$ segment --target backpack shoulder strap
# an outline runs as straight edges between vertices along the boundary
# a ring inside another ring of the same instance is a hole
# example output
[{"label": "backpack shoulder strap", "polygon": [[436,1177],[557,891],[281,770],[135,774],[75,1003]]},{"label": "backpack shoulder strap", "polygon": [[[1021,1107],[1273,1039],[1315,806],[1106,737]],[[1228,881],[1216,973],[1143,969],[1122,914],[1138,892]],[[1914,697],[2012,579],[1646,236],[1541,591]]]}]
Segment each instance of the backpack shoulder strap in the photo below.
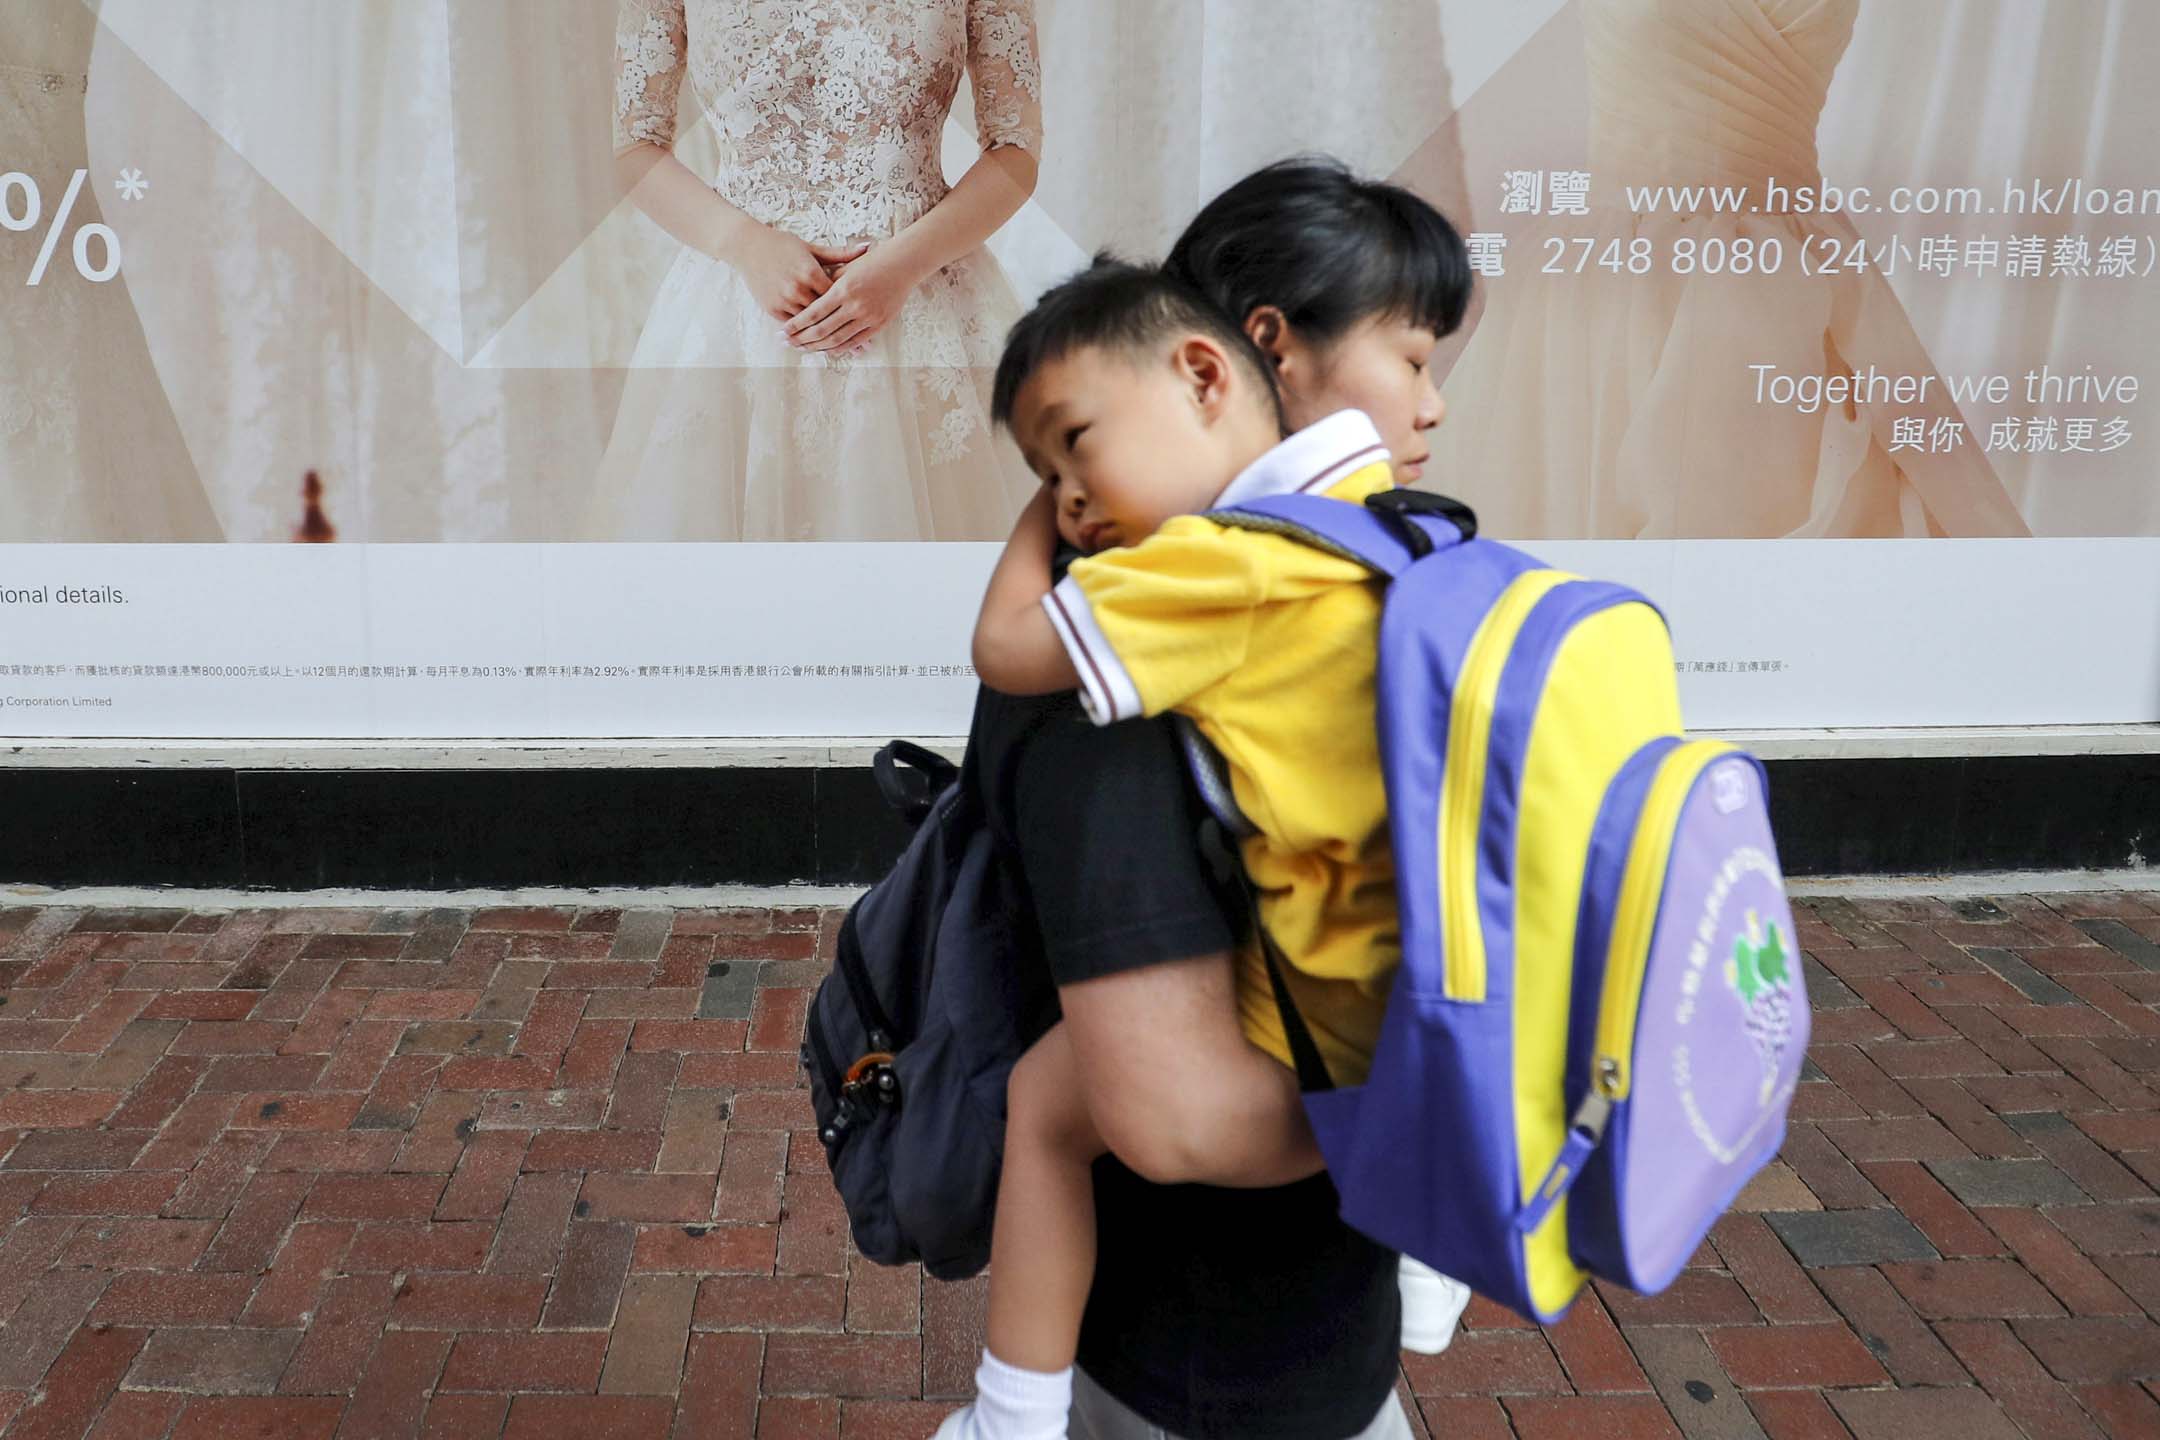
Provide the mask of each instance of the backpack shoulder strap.
[{"label": "backpack shoulder strap", "polygon": [[1226,763],[1220,753],[1200,731],[1194,721],[1183,713],[1171,712],[1170,719],[1189,772],[1205,808],[1232,840],[1242,840],[1257,834],[1258,829],[1244,813],[1235,798]]},{"label": "backpack shoulder strap", "polygon": [[1234,799],[1225,760],[1189,717],[1173,712],[1170,718],[1185,759],[1208,815],[1196,837],[1200,852],[1221,880],[1233,880],[1244,901],[1244,919],[1264,958],[1302,1092],[1312,1093],[1334,1089],[1333,1081],[1315,1040],[1288,990],[1283,972],[1288,963],[1261,921],[1257,893],[1243,865],[1237,842],[1260,833]]},{"label": "backpack shoulder strap", "polygon": [[[1383,491],[1363,506],[1320,495],[1281,495],[1207,512],[1205,517],[1223,525],[1282,534],[1363,565],[1389,580],[1432,551],[1461,543],[1476,533],[1475,516],[1457,502],[1413,491]],[[1445,524],[1430,524],[1427,517],[1438,517]]]}]

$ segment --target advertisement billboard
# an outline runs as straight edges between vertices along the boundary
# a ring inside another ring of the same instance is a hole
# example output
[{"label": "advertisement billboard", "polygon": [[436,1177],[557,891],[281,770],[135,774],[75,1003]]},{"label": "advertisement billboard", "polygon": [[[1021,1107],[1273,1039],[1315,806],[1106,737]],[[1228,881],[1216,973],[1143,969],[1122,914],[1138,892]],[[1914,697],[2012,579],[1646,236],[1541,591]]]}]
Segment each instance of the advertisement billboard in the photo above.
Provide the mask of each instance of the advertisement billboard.
[{"label": "advertisement billboard", "polygon": [[[0,735],[322,737],[954,734],[966,725],[968,625],[1000,539],[1036,483],[988,412],[1002,334],[1033,298],[1100,250],[1156,258],[1207,198],[1262,163],[1320,151],[1429,199],[1464,232],[1480,286],[1469,322],[1432,357],[1449,406],[1422,483],[1469,501],[1491,535],[1652,594],[1672,621],[1690,723],[1707,727],[1991,725],[2160,720],[2160,445],[2149,392],[2160,333],[2160,100],[2141,76],[2160,56],[2160,14],[2135,0],[1422,0],[965,0],[848,4],[659,0],[15,0],[0,24]],[[832,322],[806,343],[783,312]]]}]

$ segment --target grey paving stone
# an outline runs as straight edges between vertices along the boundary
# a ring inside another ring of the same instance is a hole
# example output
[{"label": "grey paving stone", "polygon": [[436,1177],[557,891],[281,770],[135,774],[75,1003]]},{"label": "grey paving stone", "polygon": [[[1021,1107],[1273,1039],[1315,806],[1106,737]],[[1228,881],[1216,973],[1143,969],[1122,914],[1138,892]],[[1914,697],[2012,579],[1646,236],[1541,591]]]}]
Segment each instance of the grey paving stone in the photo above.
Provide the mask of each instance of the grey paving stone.
[{"label": "grey paving stone", "polygon": [[0,941],[0,956],[25,959],[41,958],[74,929],[75,925],[88,913],[86,909],[74,907],[41,906],[27,926],[8,941]]},{"label": "grey paving stone", "polygon": [[1973,947],[1968,952],[2036,1004],[2056,1006],[2079,1004],[2078,997],[2056,982],[2041,973],[2012,951],[1987,947]]},{"label": "grey paving stone", "polygon": [[1960,920],[1973,923],[1994,923],[2007,919],[2006,913],[1991,900],[1981,897],[1969,897],[1949,900],[1950,907]]},{"label": "grey paving stone", "polygon": [[1735,1386],[1706,1345],[1699,1330],[1682,1327],[1658,1326],[1626,1328],[1624,1336],[1686,1440],[1765,1440],[1765,1435]]},{"label": "grey paving stone", "polygon": [[1866,1004],[1861,998],[1811,955],[1803,953],[1803,965],[1805,989],[1811,1007],[1817,1010],[1856,1008]]},{"label": "grey paving stone", "polygon": [[1998,1402],[1975,1387],[1926,1387],[1922,1388],[1827,1392],[1826,1396],[1848,1429],[1857,1436],[1956,1436],[1963,1440],[2020,1440],[2022,1432],[2007,1418]]},{"label": "grey paving stone", "polygon": [[405,909],[390,909],[376,913],[368,926],[369,933],[406,933],[416,930],[426,919],[429,913],[423,910]]},{"label": "grey paving stone", "polygon": [[2003,1117],[2006,1123],[2021,1135],[2029,1136],[2060,1133],[2074,1128],[2071,1121],[2059,1111],[2035,1111],[2009,1114]]},{"label": "grey paving stone", "polygon": [[1771,1213],[1763,1217],[1803,1266],[1815,1267],[1940,1258],[1933,1247],[1915,1226],[1896,1210],[1878,1209]]},{"label": "grey paving stone", "polygon": [[509,1022],[477,1022],[460,1020],[423,1022],[410,1025],[399,1041],[396,1054],[505,1057],[510,1055],[519,1026]]},{"label": "grey paving stone", "polygon": [[2160,944],[2143,936],[2119,919],[2079,919],[2072,922],[2090,938],[2125,956],[2143,969],[2160,972]]},{"label": "grey paving stone", "polygon": [[2014,1206],[2025,1207],[2087,1203],[2089,1197],[2075,1182],[2046,1159],[1973,1159],[1930,1160],[1927,1167],[1961,1202],[1969,1206]]},{"label": "grey paving stone", "polygon": [[698,1014],[701,1019],[746,1019],[750,1017],[757,984],[759,966],[756,961],[714,961],[709,966],[701,994]]},{"label": "grey paving stone", "polygon": [[624,913],[620,919],[611,953],[611,959],[626,961],[651,961],[658,958],[671,932],[674,921],[673,912],[663,910],[636,910]]},{"label": "grey paving stone", "polygon": [[466,932],[471,912],[460,909],[437,909],[430,912],[413,934],[400,958],[410,961],[447,961]]}]

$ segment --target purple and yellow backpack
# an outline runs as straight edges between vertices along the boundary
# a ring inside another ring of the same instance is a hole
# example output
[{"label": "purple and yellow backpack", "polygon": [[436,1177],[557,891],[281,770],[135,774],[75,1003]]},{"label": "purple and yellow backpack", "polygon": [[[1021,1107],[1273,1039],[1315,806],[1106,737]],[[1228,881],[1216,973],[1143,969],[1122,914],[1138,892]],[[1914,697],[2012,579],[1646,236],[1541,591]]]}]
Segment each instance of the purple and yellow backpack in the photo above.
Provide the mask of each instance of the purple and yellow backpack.
[{"label": "purple and yellow backpack", "polygon": [[[1683,738],[1670,636],[1660,611],[1633,589],[1573,576],[1476,534],[1469,511],[1438,496],[1396,489],[1359,506],[1321,496],[1277,497],[1210,513],[1221,524],[1279,532],[1366,565],[1389,586],[1379,633],[1377,712],[1396,867],[1403,951],[1368,1080],[1353,1089],[1306,1082],[1305,1102],[1350,1224],[1536,1321],[1557,1320],[1592,1274],[1647,1294],[1667,1287],[1741,1187],[1778,1152],[1810,1030],[1798,946],[1773,842],[1761,762],[1727,743]],[[1237,823],[1220,778],[1195,765],[1211,809]]]}]

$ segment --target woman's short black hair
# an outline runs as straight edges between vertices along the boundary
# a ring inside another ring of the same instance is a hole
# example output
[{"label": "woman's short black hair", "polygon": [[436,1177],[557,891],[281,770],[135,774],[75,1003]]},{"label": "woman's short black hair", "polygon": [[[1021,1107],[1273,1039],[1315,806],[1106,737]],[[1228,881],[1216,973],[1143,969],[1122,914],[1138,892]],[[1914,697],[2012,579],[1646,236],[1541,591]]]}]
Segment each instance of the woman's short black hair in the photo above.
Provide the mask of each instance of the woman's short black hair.
[{"label": "woman's short black hair", "polygon": [[1009,427],[1019,391],[1038,370],[1076,351],[1092,347],[1136,352],[1177,332],[1204,334],[1220,343],[1233,361],[1247,372],[1279,423],[1280,405],[1270,367],[1250,338],[1205,296],[1158,267],[1132,264],[1106,252],[1098,255],[1090,266],[1050,289],[1010,331],[993,381],[992,414],[995,422]]},{"label": "woman's short black hair", "polygon": [[1366,319],[1393,315],[1446,337],[1461,325],[1471,297],[1473,274],[1463,239],[1439,211],[1404,187],[1359,177],[1333,158],[1314,156],[1276,162],[1240,180],[1204,207],[1180,235],[1163,268],[1204,294],[1240,327],[1259,306],[1274,306],[1307,342],[1329,345]]}]

